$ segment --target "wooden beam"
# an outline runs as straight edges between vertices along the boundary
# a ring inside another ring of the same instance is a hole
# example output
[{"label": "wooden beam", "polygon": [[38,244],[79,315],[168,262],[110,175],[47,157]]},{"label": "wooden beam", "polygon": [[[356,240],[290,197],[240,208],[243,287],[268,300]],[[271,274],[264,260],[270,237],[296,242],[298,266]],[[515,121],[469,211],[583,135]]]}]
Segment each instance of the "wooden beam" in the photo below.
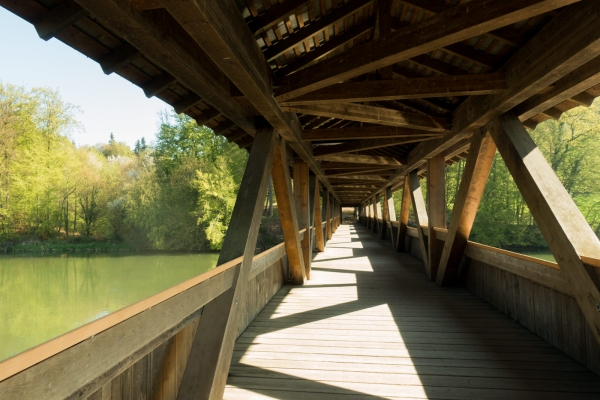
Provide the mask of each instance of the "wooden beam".
[{"label": "wooden beam", "polygon": [[274,72],[275,75],[278,80],[295,72],[306,66],[312,62],[329,54],[338,48],[368,32],[374,28],[374,22],[368,19],[354,26],[341,34],[337,35],[326,42],[321,44],[307,53]]},{"label": "wooden beam", "polygon": [[419,144],[409,155],[406,167],[393,178],[390,183],[399,183],[410,170],[418,168],[429,159],[469,136],[475,130],[541,91],[587,62],[600,55],[600,19],[594,3],[585,1],[565,8],[559,15],[555,17],[509,61],[504,69],[507,77],[507,89],[499,94],[468,98],[454,113],[452,132],[434,140]]},{"label": "wooden beam", "polygon": [[[396,145],[420,142],[424,140],[424,138],[420,138],[415,138],[380,139],[370,139],[358,140],[338,145],[334,145],[320,146],[315,149],[313,153],[314,157],[319,157],[325,155],[341,154],[353,152],[380,148],[385,147],[396,146]],[[433,137],[425,137],[425,139],[430,139]]]},{"label": "wooden beam", "polygon": [[375,194],[373,197],[374,207],[374,219],[373,228],[372,226],[373,233],[378,233],[380,228],[379,223],[379,218],[382,214],[381,213],[381,199],[379,194]]},{"label": "wooden beam", "polygon": [[175,77],[167,73],[165,73],[155,77],[150,81],[143,86],[142,88],[147,98],[150,98],[159,94],[165,90],[171,85],[177,81]]},{"label": "wooden beam", "polygon": [[297,212],[291,185],[291,179],[287,159],[286,147],[284,143],[278,143],[273,162],[272,178],[274,190],[276,195],[278,210],[285,242],[286,251],[293,283],[299,285],[305,284],[306,279],[306,272],[303,254],[299,236],[299,226]]},{"label": "wooden beam", "polygon": [[368,126],[366,127],[344,128],[316,129],[306,129],[302,131],[302,140],[309,141],[351,140],[405,138],[419,138],[440,136],[439,133],[425,131],[417,129],[383,126]]},{"label": "wooden beam", "polygon": [[289,16],[294,14],[295,10],[305,5],[309,1],[305,0],[288,0],[283,3],[269,9],[262,14],[249,21],[248,26],[254,35],[256,36],[276,25],[281,21],[288,18]]},{"label": "wooden beam", "polygon": [[340,176],[336,176],[335,178],[332,178],[332,182],[334,180],[340,181],[347,180],[351,180],[353,181],[358,180],[379,181],[386,181],[386,178],[383,177],[379,175],[344,175]]},{"label": "wooden beam", "polygon": [[331,207],[331,198],[329,193],[326,189],[325,192],[325,198],[324,196],[326,203],[326,234],[327,240],[330,240],[332,237],[331,213],[332,212]]},{"label": "wooden beam", "polygon": [[325,247],[323,231],[322,220],[322,216],[321,197],[319,187],[319,182],[317,178],[315,181],[314,195],[315,197],[314,219],[314,223],[316,240],[316,247],[319,252],[323,252]]},{"label": "wooden beam", "polygon": [[382,220],[381,229],[379,233],[380,238],[384,240],[387,238],[388,225],[389,213],[389,199],[387,196],[387,191],[383,193],[382,210]]},{"label": "wooden beam", "polygon": [[440,97],[494,94],[499,93],[506,89],[506,78],[504,73],[492,73],[490,74],[475,74],[418,78],[414,79],[404,79],[380,81],[352,82],[339,83],[301,96],[289,99],[285,95],[280,97],[279,104],[283,106],[310,104],[317,103],[322,104],[352,102],[383,101]]},{"label": "wooden beam", "polygon": [[[300,159],[295,159],[293,167],[293,186],[295,203],[297,212],[298,224],[298,230],[310,229],[309,190],[309,169],[307,163]],[[310,236],[307,232],[301,242],[302,255],[303,255],[306,279],[310,279],[311,254],[310,253]]]},{"label": "wooden beam", "polygon": [[231,98],[231,82],[200,48],[183,32],[178,24],[170,18],[160,17],[158,13],[138,10],[128,2],[113,0],[77,0],[78,3],[92,14],[108,28],[118,34],[143,53],[146,58],[175,77],[186,87],[203,97],[206,102],[220,111],[242,129],[252,135],[256,132],[256,121]]},{"label": "wooden beam", "polygon": [[33,24],[40,38],[47,41],[54,37],[58,34],[89,14],[89,13],[73,0],[66,0],[53,8],[48,12],[38,21]]},{"label": "wooden beam", "polygon": [[587,258],[600,259],[600,242],[597,237],[560,181],[515,114],[511,112],[503,115],[490,124],[490,132],[506,165],[519,189],[560,268],[561,273],[570,284],[572,293],[580,307],[596,339],[600,343],[600,292],[596,275],[592,271],[593,267],[586,264],[581,260]]},{"label": "wooden beam", "polygon": [[435,281],[438,268],[441,256],[443,250],[444,242],[437,238],[435,228],[441,228],[446,229],[446,202],[445,191],[446,187],[445,174],[445,161],[443,155],[439,155],[428,160],[427,165],[427,185],[428,209],[429,225],[428,246],[429,254],[428,258],[429,264],[427,271],[427,275],[431,281]]},{"label": "wooden beam", "polygon": [[120,46],[114,49],[108,54],[102,58],[99,62],[102,69],[105,74],[109,75],[115,72],[121,68],[127,65],[134,59],[140,56],[141,52],[136,48],[127,43],[125,43]]},{"label": "wooden beam", "polygon": [[329,155],[319,156],[318,159],[325,161],[337,162],[346,163],[355,163],[367,165],[368,164],[373,165],[384,166],[393,166],[400,167],[401,163],[397,160],[391,157],[383,156],[375,156],[348,154],[342,155]]},{"label": "wooden beam", "polygon": [[412,171],[409,175],[410,192],[415,219],[416,227],[418,234],[419,243],[423,262],[427,271],[429,267],[427,245],[424,232],[423,227],[429,225],[426,206],[421,188],[420,181],[416,171]]},{"label": "wooden beam", "polygon": [[408,59],[485,33],[490,31],[573,3],[578,0],[485,0],[474,3],[466,3],[453,8],[397,31],[385,37],[356,48],[298,72],[294,79],[290,78],[276,94],[278,98],[283,95],[295,97]]},{"label": "wooden beam", "polygon": [[251,268],[269,179],[275,144],[276,135],[272,127],[268,126],[261,129],[257,132],[240,186],[228,229],[219,256],[218,265],[243,256],[243,261],[236,271],[231,288],[204,307],[201,319],[197,329],[178,394],[178,399],[215,399],[222,398],[224,391],[237,333],[240,309],[237,300],[244,297]]},{"label": "wooden beam", "polygon": [[140,10],[149,10],[163,8],[163,7],[159,0],[131,0],[135,7]]},{"label": "wooden beam", "polygon": [[414,113],[400,111],[387,108],[349,103],[344,103],[340,104],[315,104],[296,106],[285,106],[281,108],[284,110],[304,114],[315,115],[346,120],[392,126],[403,127],[433,132],[445,132],[450,130],[449,120],[443,118]]},{"label": "wooden beam", "polygon": [[453,132],[457,136],[481,127],[494,118],[506,112],[549,86],[592,59],[600,55],[600,24],[599,11],[595,4],[585,1],[567,8],[545,26],[534,39],[530,40],[511,60],[506,66],[507,88],[502,94],[468,98],[455,112]]},{"label": "wooden beam", "polygon": [[474,133],[452,213],[450,225],[440,260],[436,281],[438,285],[447,285],[455,282],[460,260],[464,253],[476,214],[494,158],[496,151],[496,147],[489,132],[484,128]]},{"label": "wooden beam", "polygon": [[[387,187],[385,192],[388,214],[387,224],[389,225],[391,238],[392,248],[396,249],[396,245],[397,235],[395,235],[394,228],[392,223],[396,221],[396,215],[392,189],[391,187]],[[385,240],[385,235],[384,238]]]},{"label": "wooden beam", "polygon": [[389,169],[389,167],[380,167],[376,168],[372,166],[370,167],[360,168],[352,170],[347,169],[335,170],[327,170],[327,176],[330,177],[350,175],[354,175],[358,173],[368,173],[375,172],[375,173],[388,176],[394,174],[396,171],[396,169]]},{"label": "wooden beam", "polygon": [[[165,7],[193,39],[220,68],[264,118],[271,124],[290,146],[297,155],[305,161],[326,187],[330,184],[311,154],[311,149],[301,138],[302,127],[297,117],[283,112],[272,95],[272,73],[252,33],[247,26],[234,0],[226,0],[203,2],[184,2],[177,0],[161,0]],[[212,105],[219,109],[212,101]],[[245,131],[250,132],[238,124]]]},{"label": "wooden beam", "polygon": [[327,28],[331,25],[351,15],[372,2],[372,0],[354,0],[333,10],[328,14],[321,17],[320,19],[313,21],[307,26],[295,32],[291,33],[288,37],[269,47],[264,52],[264,56],[267,61],[271,61],[288,51],[292,49],[300,43]]},{"label": "wooden beam", "polygon": [[513,109],[521,121],[527,120],[567,100],[574,98],[582,92],[600,84],[600,56],[598,56],[568,74],[553,84],[551,89],[541,94],[534,95]]}]

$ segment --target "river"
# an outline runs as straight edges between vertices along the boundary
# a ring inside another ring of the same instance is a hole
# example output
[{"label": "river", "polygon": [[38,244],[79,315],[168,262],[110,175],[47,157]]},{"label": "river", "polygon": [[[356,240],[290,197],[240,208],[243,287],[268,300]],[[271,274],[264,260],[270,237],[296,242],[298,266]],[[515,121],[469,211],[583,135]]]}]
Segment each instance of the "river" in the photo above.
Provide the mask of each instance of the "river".
[{"label": "river", "polygon": [[78,256],[65,255],[54,257],[6,256],[0,257],[0,361],[92,321],[150,296],[200,274],[215,267],[219,254],[143,255],[114,256],[104,255]]}]

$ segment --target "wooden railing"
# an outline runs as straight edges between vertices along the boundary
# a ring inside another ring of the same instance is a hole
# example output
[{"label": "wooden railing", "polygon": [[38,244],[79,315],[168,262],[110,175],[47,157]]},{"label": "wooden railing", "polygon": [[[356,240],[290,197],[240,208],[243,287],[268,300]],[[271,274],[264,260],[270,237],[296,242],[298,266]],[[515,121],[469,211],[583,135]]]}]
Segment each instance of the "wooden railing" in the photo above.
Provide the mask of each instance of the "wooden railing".
[{"label": "wooden railing", "polygon": [[[8,359],[0,362],[0,399],[24,398],[31,399],[68,398],[72,397],[83,398],[92,394],[162,343],[170,339],[179,331],[200,317],[204,306],[231,288],[236,268],[240,268],[243,257],[239,257],[202,274],[51,340]],[[285,244],[281,244],[253,257],[248,283],[271,267],[283,268],[281,261],[286,255]],[[264,305],[247,305],[240,310],[251,308],[256,309],[250,319],[240,324],[240,334]],[[303,229],[299,233],[302,239],[307,229]],[[241,316],[240,320],[249,319]]]}]

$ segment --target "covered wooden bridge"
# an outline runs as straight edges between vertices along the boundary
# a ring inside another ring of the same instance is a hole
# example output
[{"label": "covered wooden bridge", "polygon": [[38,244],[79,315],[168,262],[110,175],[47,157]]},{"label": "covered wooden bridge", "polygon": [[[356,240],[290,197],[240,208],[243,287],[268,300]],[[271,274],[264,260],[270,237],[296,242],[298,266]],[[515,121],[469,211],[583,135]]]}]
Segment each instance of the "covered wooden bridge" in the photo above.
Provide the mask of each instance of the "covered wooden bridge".
[{"label": "covered wooden bridge", "polygon": [[[396,398],[466,399],[596,399],[600,397],[600,243],[526,130],[575,106],[589,106],[600,93],[600,7],[597,0],[94,0],[0,0],[1,5],[32,24],[42,39],[56,38],[99,63],[105,74],[116,73],[169,104],[251,152],[217,268],[0,363],[0,399],[231,399]],[[496,150],[501,154],[558,263],[554,264],[467,241]],[[267,183],[272,176],[286,242],[259,255],[254,254]],[[467,160],[450,221],[446,221],[444,167],[462,158]],[[342,207],[354,207],[360,223],[342,225]],[[400,214],[396,216],[392,192],[403,190]],[[417,228],[408,227],[408,211],[413,206]],[[425,179],[429,191],[425,202],[419,181]]]}]

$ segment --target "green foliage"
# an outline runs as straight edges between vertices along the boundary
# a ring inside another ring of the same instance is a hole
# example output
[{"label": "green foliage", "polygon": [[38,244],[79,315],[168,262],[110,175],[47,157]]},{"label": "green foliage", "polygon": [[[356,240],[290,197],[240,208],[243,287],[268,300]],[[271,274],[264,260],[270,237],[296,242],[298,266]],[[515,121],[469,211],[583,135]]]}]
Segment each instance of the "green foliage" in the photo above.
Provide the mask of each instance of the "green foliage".
[{"label": "green foliage", "polygon": [[35,236],[41,239],[69,240],[74,237],[92,240],[110,240],[123,241],[133,248],[144,249],[196,251],[206,249],[219,249],[231,214],[247,158],[246,152],[227,142],[225,138],[217,136],[209,128],[199,126],[188,116],[163,113],[155,145],[150,147],[142,137],[132,150],[111,133],[109,142],[77,148],[69,139],[69,133],[79,127],[75,119],[76,107],[62,102],[57,92],[47,89],[34,89],[30,91],[12,85],[0,85],[0,242],[11,241],[16,249],[25,238]]},{"label": "green foliage", "polygon": [[[564,113],[559,121],[549,120],[542,123],[530,134],[571,196],[596,233],[600,235],[600,170],[596,167],[600,162],[600,102],[595,102],[591,108],[579,107]],[[501,248],[541,248],[547,246],[530,212],[500,155],[496,155],[471,234],[470,240]],[[450,217],[465,161],[460,161],[447,168],[446,178],[447,208]]]}]

